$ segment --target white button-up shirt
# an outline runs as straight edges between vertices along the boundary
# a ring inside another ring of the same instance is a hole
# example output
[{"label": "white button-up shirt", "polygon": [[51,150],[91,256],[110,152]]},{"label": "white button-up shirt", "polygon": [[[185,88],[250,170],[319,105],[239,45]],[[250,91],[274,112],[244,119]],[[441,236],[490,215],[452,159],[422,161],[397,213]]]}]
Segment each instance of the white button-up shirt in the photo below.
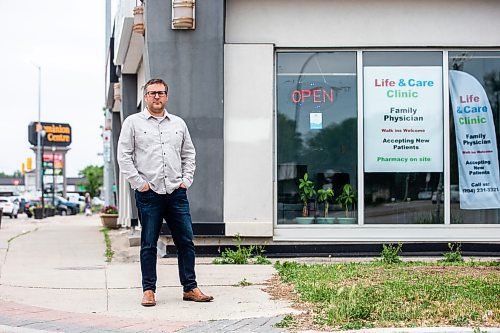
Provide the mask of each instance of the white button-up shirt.
[{"label": "white button-up shirt", "polygon": [[123,122],[118,143],[117,158],[120,170],[129,182],[134,190],[143,188],[147,182],[153,191],[160,194],[171,193],[183,183],[188,187],[192,185],[195,168],[195,149],[185,122],[179,117],[165,112],[165,118],[158,118],[151,115],[145,108],[142,112],[131,115]]}]

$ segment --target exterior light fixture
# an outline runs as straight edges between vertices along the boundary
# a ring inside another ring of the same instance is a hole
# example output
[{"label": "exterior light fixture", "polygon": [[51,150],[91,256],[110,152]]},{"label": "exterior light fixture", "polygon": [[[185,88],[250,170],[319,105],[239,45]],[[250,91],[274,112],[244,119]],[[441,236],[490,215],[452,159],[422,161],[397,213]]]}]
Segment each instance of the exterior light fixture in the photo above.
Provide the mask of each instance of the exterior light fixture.
[{"label": "exterior light fixture", "polygon": [[132,29],[134,33],[137,33],[143,36],[145,32],[144,21],[143,11],[144,13],[144,8],[141,4],[141,6],[138,6],[134,7],[133,12],[134,20]]},{"label": "exterior light fixture", "polygon": [[172,0],[172,29],[195,29],[195,0]]},{"label": "exterior light fixture", "polygon": [[118,81],[118,83],[114,83],[113,88],[114,86],[114,100],[117,101],[121,101],[121,85]]}]

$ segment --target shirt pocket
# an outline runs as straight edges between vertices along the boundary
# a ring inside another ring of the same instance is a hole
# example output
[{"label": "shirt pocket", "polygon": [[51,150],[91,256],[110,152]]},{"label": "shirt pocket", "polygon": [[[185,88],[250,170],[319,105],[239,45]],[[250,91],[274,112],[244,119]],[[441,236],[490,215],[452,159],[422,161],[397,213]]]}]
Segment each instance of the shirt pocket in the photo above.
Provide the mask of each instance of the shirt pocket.
[{"label": "shirt pocket", "polygon": [[176,130],[171,132],[170,139],[171,144],[175,150],[180,151],[183,141],[184,137],[184,133],[180,130]]},{"label": "shirt pocket", "polygon": [[135,147],[140,149],[144,149],[148,146],[152,144],[154,139],[152,133],[145,131],[137,131],[134,136],[135,138]]}]

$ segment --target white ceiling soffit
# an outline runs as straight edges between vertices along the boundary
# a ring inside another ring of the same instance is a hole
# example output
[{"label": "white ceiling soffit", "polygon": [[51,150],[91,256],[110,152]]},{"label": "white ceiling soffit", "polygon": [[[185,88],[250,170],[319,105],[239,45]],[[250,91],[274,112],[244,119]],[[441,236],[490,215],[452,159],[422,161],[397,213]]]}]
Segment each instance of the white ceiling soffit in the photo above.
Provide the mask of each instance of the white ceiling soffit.
[{"label": "white ceiling soffit", "polygon": [[115,52],[114,64],[117,66],[123,65],[128,49],[132,33],[133,21],[133,17],[124,17],[122,21],[121,33],[118,40],[118,46]]},{"label": "white ceiling soffit", "polygon": [[115,65],[121,65],[121,74],[136,74],[141,61],[144,44],[144,37],[137,33],[132,33],[133,23],[133,17],[124,17],[119,43],[115,58]]}]

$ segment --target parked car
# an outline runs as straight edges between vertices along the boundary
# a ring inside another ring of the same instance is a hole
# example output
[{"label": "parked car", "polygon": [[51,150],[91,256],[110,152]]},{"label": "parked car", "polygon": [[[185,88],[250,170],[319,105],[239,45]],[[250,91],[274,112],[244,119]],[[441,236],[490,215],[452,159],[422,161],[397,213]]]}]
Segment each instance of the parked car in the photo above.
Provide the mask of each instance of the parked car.
[{"label": "parked car", "polygon": [[14,195],[7,198],[18,207],[17,214],[20,214],[24,212],[24,207],[25,199],[22,197],[18,195]]},{"label": "parked car", "polygon": [[418,192],[418,199],[421,200],[427,200],[432,198],[433,193],[432,191],[428,191],[424,190],[425,191]]},{"label": "parked car", "polygon": [[3,215],[7,215],[11,218],[17,218],[18,216],[19,205],[14,202],[7,197],[0,197],[0,207],[2,207],[3,211]]},{"label": "parked car", "polygon": [[[457,185],[450,185],[450,201],[453,202],[460,202],[459,186]],[[437,203],[437,192],[433,192],[432,197],[432,203]],[[443,202],[444,194],[442,191],[440,194],[440,202]]]},{"label": "parked car", "polygon": [[100,197],[95,197],[93,198],[92,199],[92,205],[100,206],[104,206],[105,205],[105,201],[99,198]]},{"label": "parked car", "polygon": [[20,197],[16,196],[13,196],[9,197],[9,199],[14,205],[14,209],[16,219],[19,213],[21,213],[20,204],[21,204],[20,199]]},{"label": "parked car", "polygon": [[80,212],[84,206],[85,208],[85,197],[76,193],[67,193],[67,200],[74,203],[78,204],[79,208]]},{"label": "parked car", "polygon": [[75,215],[79,213],[80,211],[80,207],[78,203],[71,202],[61,197],[57,196],[54,198],[54,202],[52,202],[52,198],[48,198],[47,203],[49,203],[53,205],[56,209],[57,214],[65,216],[66,215]]}]

